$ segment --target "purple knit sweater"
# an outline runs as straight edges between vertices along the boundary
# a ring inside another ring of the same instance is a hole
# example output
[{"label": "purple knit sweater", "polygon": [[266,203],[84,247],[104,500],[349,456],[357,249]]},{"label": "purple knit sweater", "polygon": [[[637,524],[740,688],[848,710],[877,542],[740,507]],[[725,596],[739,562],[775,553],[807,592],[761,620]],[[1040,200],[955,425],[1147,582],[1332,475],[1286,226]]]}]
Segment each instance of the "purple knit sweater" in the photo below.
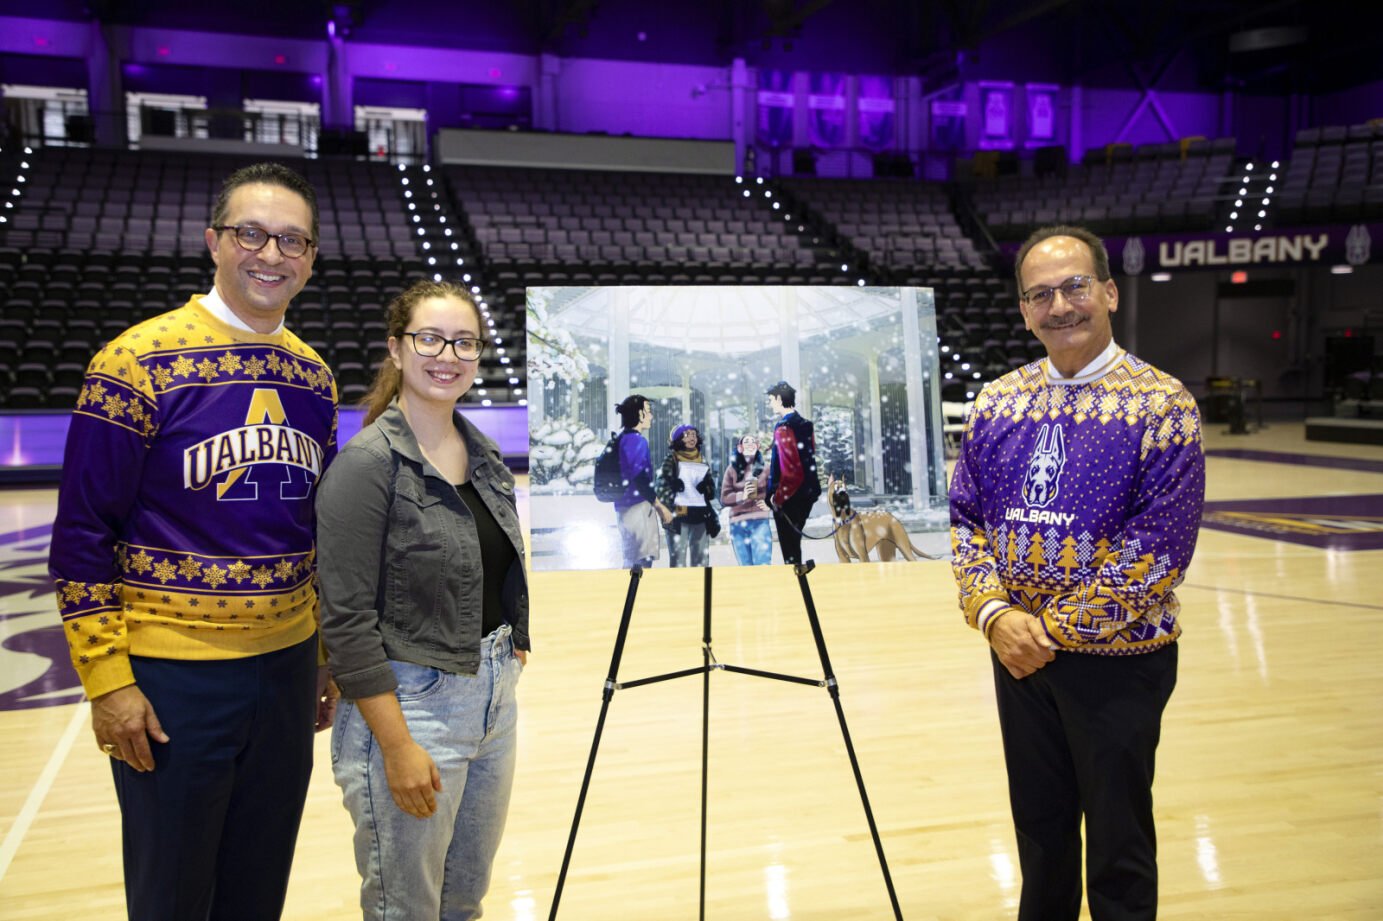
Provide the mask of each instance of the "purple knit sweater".
[{"label": "purple knit sweater", "polygon": [[984,387],[973,407],[950,488],[953,559],[961,606],[968,623],[987,634],[997,615],[1013,607],[1038,617],[1058,649],[1103,654],[1141,653],[1172,643],[1181,632],[1174,589],[1183,579],[1197,540],[1204,494],[1204,462],[1196,402],[1180,382],[1122,350],[1108,372],[1086,383],[1048,381],[1045,361],[1033,362]]},{"label": "purple knit sweater", "polygon": [[129,655],[182,659],[236,658],[272,651],[306,639],[316,630],[313,490],[317,479],[336,452],[337,405],[334,378],[318,355],[289,331],[263,335],[233,329],[216,319],[194,297],[187,305],[133,327],[104,347],[91,363],[70,425],[50,554],[50,567],[73,663],[90,698],[132,683]]}]

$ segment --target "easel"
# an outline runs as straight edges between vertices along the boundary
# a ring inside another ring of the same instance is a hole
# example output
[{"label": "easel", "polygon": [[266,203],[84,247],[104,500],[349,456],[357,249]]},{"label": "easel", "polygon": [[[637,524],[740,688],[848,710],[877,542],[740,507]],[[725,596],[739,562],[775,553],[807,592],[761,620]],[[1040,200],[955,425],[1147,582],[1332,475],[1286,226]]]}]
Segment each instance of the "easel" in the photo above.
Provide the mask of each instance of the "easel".
[{"label": "easel", "polygon": [[902,916],[839,697],[839,691],[807,579],[815,564],[808,561],[794,567],[824,675],[822,679],[807,678],[719,663],[714,660],[711,643],[712,568],[704,568],[702,666],[620,683],[617,677],[642,571],[636,564],[630,571],[630,581],[602,697],[602,702],[548,921],[555,921],[581,818],[609,706],[615,691],[700,674],[703,678],[703,716],[702,739],[699,918],[705,919],[708,745],[709,735],[709,677],[713,669],[812,686],[826,688],[834,705],[895,918],[902,921]]}]

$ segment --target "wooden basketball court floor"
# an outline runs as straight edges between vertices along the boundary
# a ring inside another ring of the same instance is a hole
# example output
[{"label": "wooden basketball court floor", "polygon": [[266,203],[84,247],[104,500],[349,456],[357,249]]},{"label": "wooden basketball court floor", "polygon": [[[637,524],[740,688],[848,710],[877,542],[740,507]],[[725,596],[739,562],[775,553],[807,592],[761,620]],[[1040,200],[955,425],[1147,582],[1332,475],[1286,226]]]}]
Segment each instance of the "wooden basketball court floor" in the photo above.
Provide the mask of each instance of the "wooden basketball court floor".
[{"label": "wooden basketball court floor", "polygon": [[[1184,624],[1179,683],[1165,717],[1155,793],[1160,843],[1161,917],[1169,919],[1379,919],[1383,908],[1383,550],[1322,549],[1268,537],[1205,529],[1182,595]],[[986,646],[960,619],[948,565],[900,563],[819,567],[809,579],[903,914],[908,919],[999,919],[1013,916],[1019,884]],[[823,689],[720,672],[711,675],[707,917],[721,919],[883,919],[892,915],[831,702]],[[615,692],[561,907],[563,919],[676,919],[697,917],[701,702],[700,676]],[[486,907],[487,918],[547,918],[599,707],[628,573],[543,574],[532,579],[533,655],[522,682],[520,755],[512,810]],[[0,710],[0,919],[123,918],[118,817],[107,764],[92,742],[86,703]],[[821,674],[795,578],[786,567],[769,570],[714,569],[713,648],[720,662],[815,677]],[[358,918],[350,825],[330,775],[328,736],[322,734],[285,916],[303,921]],[[642,580],[620,678],[630,679],[701,664],[701,572],[654,570]],[[1212,500],[1383,494],[1383,473],[1210,456],[1207,489]],[[19,640],[58,623],[42,579],[42,540],[0,562],[0,693],[23,684],[47,667]],[[1207,430],[1207,445],[1383,461],[1381,449],[1306,442],[1301,424],[1280,424],[1246,437]],[[0,493],[0,535],[41,527],[51,520],[52,490]],[[1383,519],[1361,505],[1345,528],[1383,530]]]}]

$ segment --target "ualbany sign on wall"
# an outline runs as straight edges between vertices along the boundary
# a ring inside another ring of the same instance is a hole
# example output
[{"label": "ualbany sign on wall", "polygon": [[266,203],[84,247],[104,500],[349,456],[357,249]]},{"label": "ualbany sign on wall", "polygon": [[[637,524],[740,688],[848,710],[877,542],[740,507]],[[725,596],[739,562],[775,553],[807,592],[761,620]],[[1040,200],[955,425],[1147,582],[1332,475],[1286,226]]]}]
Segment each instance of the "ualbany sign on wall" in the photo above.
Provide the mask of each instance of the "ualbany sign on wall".
[{"label": "ualbany sign on wall", "polygon": [[[1113,269],[1129,275],[1178,269],[1236,268],[1258,266],[1362,265],[1383,260],[1383,224],[1358,224],[1347,227],[1294,228],[1247,234],[1210,233],[1154,235],[1105,238]],[[1010,256],[1016,256],[1019,244],[1004,246]],[[1374,240],[1381,241],[1377,249],[1373,244]]]},{"label": "ualbany sign on wall", "polygon": [[1157,264],[1165,268],[1180,267],[1236,265],[1267,263],[1293,263],[1318,261],[1329,240],[1328,233],[1265,236],[1253,239],[1240,237],[1217,240],[1161,241],[1158,245]]}]

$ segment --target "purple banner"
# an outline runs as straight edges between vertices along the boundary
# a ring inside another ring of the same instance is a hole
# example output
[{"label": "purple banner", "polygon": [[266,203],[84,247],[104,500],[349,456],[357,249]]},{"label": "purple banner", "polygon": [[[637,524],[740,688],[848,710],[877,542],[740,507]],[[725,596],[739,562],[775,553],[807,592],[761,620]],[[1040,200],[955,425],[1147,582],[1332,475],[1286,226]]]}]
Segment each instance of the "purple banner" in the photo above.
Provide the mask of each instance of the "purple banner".
[{"label": "purple banner", "polygon": [[1052,144],[1056,137],[1057,86],[1044,84],[1027,84],[1025,90],[1027,105],[1027,138],[1031,146],[1044,146]]},{"label": "purple banner", "polygon": [[942,92],[942,95],[932,100],[930,107],[930,122],[931,146],[936,149],[947,150],[962,149],[965,145],[967,105],[961,98],[961,87],[957,86]]},{"label": "purple banner", "polygon": [[790,147],[793,139],[795,98],[792,86],[792,71],[761,69],[759,73],[759,87],[757,95],[758,122],[756,135],[758,143],[772,147]]},{"label": "purple banner", "polygon": [[979,86],[981,119],[979,145],[980,149],[1007,149],[1012,147],[1014,142],[1013,91],[1013,83],[995,83],[981,82]]},{"label": "purple banner", "polygon": [[846,139],[846,118],[845,75],[837,73],[812,73],[810,77],[810,94],[808,98],[809,115],[809,136],[811,145],[826,148],[836,148],[844,146]]},{"label": "purple banner", "polygon": [[[1192,233],[1104,238],[1113,269],[1132,275],[1190,270],[1265,267],[1289,265],[1353,266],[1383,261],[1374,240],[1383,241],[1383,224],[1357,224],[1349,226],[1334,226],[1298,228],[1276,228],[1270,231],[1241,234]],[[1012,261],[1021,245],[1020,241],[999,244],[1006,257]]]},{"label": "purple banner", "polygon": [[895,131],[895,104],[892,88],[892,78],[861,75],[858,79],[858,136],[860,145],[875,150],[893,147]]}]

